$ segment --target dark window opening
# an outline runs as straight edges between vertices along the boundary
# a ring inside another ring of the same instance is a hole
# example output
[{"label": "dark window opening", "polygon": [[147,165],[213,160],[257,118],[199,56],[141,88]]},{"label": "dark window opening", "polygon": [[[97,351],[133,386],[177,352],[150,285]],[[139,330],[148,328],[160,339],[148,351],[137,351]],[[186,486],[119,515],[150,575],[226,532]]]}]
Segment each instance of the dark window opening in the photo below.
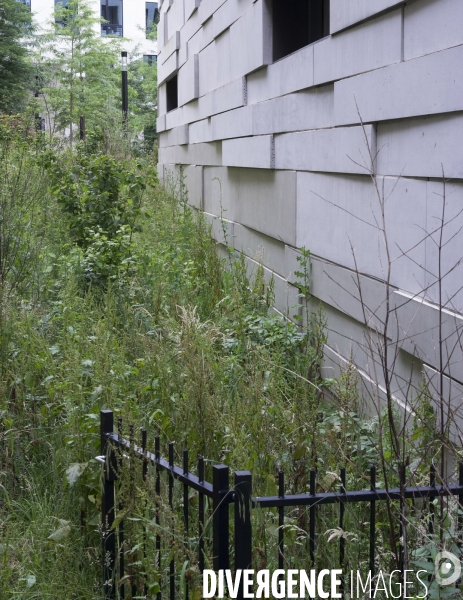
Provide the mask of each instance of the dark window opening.
[{"label": "dark window opening", "polygon": [[112,35],[119,37],[123,37],[123,22],[122,18],[123,4],[123,0],[101,0],[101,17],[107,22],[101,24],[101,36]]},{"label": "dark window opening", "polygon": [[324,37],[329,35],[329,16],[330,0],[284,0],[273,0],[272,10],[273,32],[273,61],[278,60]]},{"label": "dark window opening", "polygon": [[147,38],[154,30],[154,25],[158,24],[160,19],[160,15],[157,2],[145,2],[146,20],[146,34]]},{"label": "dark window opening", "polygon": [[178,108],[178,79],[176,74],[174,77],[169,80],[166,84],[167,108],[167,112],[169,112],[177,108]]},{"label": "dark window opening", "polygon": [[[68,9],[68,0],[55,0],[54,4],[55,6],[55,11],[57,8],[69,10]],[[64,26],[67,24],[67,18],[65,14],[63,13],[62,12],[60,16],[55,16],[55,23]]]},{"label": "dark window opening", "polygon": [[157,55],[143,55],[143,61],[150,66],[156,63],[157,59]]},{"label": "dark window opening", "polygon": [[29,7],[30,10],[31,6],[31,0],[16,0],[22,3],[26,6]]}]

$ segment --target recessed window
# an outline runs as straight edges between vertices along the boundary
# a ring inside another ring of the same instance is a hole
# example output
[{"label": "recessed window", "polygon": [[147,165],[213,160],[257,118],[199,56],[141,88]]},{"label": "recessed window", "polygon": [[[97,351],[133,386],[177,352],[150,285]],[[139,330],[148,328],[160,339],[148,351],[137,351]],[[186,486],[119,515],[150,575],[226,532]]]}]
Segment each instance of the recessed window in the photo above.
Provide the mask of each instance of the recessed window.
[{"label": "recessed window", "polygon": [[176,74],[174,77],[169,80],[166,84],[167,108],[167,112],[171,111],[178,108],[178,79]]},{"label": "recessed window", "polygon": [[111,35],[121,37],[123,36],[123,0],[101,0],[101,16],[106,22],[101,25],[101,36]]},{"label": "recessed window", "polygon": [[160,19],[160,15],[157,2],[145,2],[146,20],[146,34],[147,38],[154,30],[154,25],[157,25]]},{"label": "recessed window", "polygon": [[277,0],[273,0],[272,10],[273,32],[273,61],[278,60],[324,37],[329,35],[329,18],[330,0]]},{"label": "recessed window", "polygon": [[157,59],[157,55],[143,55],[143,61],[149,65],[152,65],[156,63]]},{"label": "recessed window", "polygon": [[[64,9],[68,10],[68,0],[55,0],[54,4],[55,6],[55,10],[58,9]],[[55,23],[64,26],[66,25],[66,16],[60,11],[59,15],[55,16]]]}]

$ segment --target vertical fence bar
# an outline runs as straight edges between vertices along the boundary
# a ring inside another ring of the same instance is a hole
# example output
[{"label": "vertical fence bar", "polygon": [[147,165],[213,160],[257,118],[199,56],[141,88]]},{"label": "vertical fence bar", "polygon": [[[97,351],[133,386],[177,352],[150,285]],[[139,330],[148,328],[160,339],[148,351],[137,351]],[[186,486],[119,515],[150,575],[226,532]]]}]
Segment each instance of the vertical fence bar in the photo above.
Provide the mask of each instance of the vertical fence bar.
[{"label": "vertical fence bar", "polygon": [[[173,557],[169,565],[170,576],[170,600],[175,600],[175,563]],[[172,472],[169,472],[169,507],[173,513],[173,490],[174,480]],[[169,462],[169,465],[172,469],[174,465],[174,443],[170,441],[169,446],[169,454],[168,458]]]},{"label": "vertical fence bar", "polygon": [[[183,486],[183,507],[184,519],[185,541],[185,548],[188,549],[189,529],[189,489],[186,483]],[[183,451],[183,472],[186,476],[189,472],[189,456],[188,449],[185,448]],[[189,592],[188,583],[185,579],[185,600],[188,600],[189,596]]]},{"label": "vertical fence bar", "polygon": [[[400,499],[400,539],[403,540],[404,539],[406,523],[405,522],[405,501],[404,496],[406,477],[405,465],[401,463],[399,466],[399,477],[401,498]],[[405,549],[402,541],[399,545],[399,570],[401,574],[401,582],[403,582],[404,568],[404,555]]]},{"label": "vertical fence bar", "polygon": [[[461,551],[463,544],[462,538],[463,526],[463,495],[459,495],[458,498],[459,505],[459,509],[457,521],[457,526],[458,530],[457,533],[459,541],[458,545]],[[463,487],[463,462],[459,462],[459,485]]]},{"label": "vertical fence bar", "polygon": [[[433,535],[435,530],[435,509],[432,499],[429,502],[429,509],[430,515],[428,529],[430,535]],[[430,469],[430,487],[436,488],[436,467],[432,462]]]},{"label": "vertical fence bar", "polygon": [[[130,455],[130,496],[133,500],[134,490],[134,477],[135,473],[134,469],[135,455],[134,430],[134,425],[132,422],[129,426],[129,433]],[[137,596],[137,587],[136,574],[132,565],[131,572],[131,590],[132,598]],[[132,562],[134,562],[134,557],[132,554]]]},{"label": "vertical fence bar", "polygon": [[[157,505],[156,510],[156,523],[159,531],[160,519],[159,510],[161,489],[160,482],[160,469],[156,464],[155,488]],[[162,583],[161,560],[161,539],[159,533],[156,536],[156,542],[157,564],[158,571],[160,579],[159,583],[160,589],[157,595],[157,600],[161,600],[162,596],[161,587]],[[155,440],[155,460],[158,461],[160,460],[160,437],[156,435]]]},{"label": "vertical fence bar", "polygon": [[[316,510],[314,504],[310,506],[309,517],[310,515],[309,534],[309,541],[310,555],[311,565],[314,566],[315,558],[315,526]],[[316,471],[313,467],[310,472],[310,495],[315,497],[316,493]]]},{"label": "vertical fence bar", "polygon": [[[252,569],[252,537],[251,516],[252,494],[252,474],[248,471],[235,471],[234,486],[235,493],[234,510],[235,539],[234,543],[235,549],[235,571],[239,569]],[[244,599],[243,592],[242,580],[238,592],[237,598],[240,600]]]},{"label": "vertical fence bar", "polygon": [[[375,555],[376,533],[376,501],[372,500],[370,503],[370,518],[369,541],[369,570],[371,574],[371,578],[373,581],[375,574]],[[376,489],[376,469],[375,465],[370,465],[370,489],[373,493]]]},{"label": "vertical fence bar", "polygon": [[[345,518],[345,504],[342,498],[340,500],[340,512],[339,525],[341,532],[341,536],[339,542],[339,551],[340,569],[344,571],[345,551],[344,522]],[[340,493],[342,495],[346,493],[346,468],[341,468],[340,475],[341,480]],[[344,594],[345,586],[344,576],[342,576],[340,589],[341,597],[344,598]]]},{"label": "vertical fence bar", "polygon": [[[119,525],[118,529],[119,551],[119,577],[120,581],[124,579],[125,574],[124,557],[124,522],[122,519]],[[123,421],[120,416],[118,419],[118,435],[119,439],[123,439]],[[125,596],[125,585],[123,581],[120,585],[119,590],[120,599],[124,600]],[[122,469],[122,465],[123,457],[122,448],[119,448],[119,468]],[[118,505],[118,509],[121,513],[123,509],[123,504],[121,499],[119,498]],[[120,486],[119,489],[120,492]]]},{"label": "vertical fence bar", "polygon": [[213,565],[214,571],[224,570],[229,568],[229,514],[228,499],[224,497],[229,491],[229,467],[225,465],[214,465],[213,470]]},{"label": "vertical fence bar", "polygon": [[[198,527],[199,541],[198,550],[199,554],[198,559],[200,572],[202,573],[204,569],[204,516],[205,518],[204,509],[204,494],[199,493],[198,518]],[[204,460],[202,456],[198,456],[198,478],[200,483],[204,482]]]},{"label": "vertical fence bar", "polygon": [[[142,475],[143,483],[145,483],[147,479],[148,469],[148,463],[146,459],[147,441],[147,433],[146,429],[142,429],[141,434],[141,444],[143,456],[142,461]],[[143,556],[146,564],[146,558],[147,554],[146,549],[146,542],[147,538],[146,525],[143,532]],[[146,575],[143,586],[143,592],[145,597],[147,597],[148,586],[147,586]],[[145,512],[146,510],[146,501],[145,503]]]},{"label": "vertical fence bar", "polygon": [[[283,570],[284,562],[284,506],[280,506],[278,509],[278,568]],[[278,475],[278,494],[280,498],[284,498],[285,494],[284,472],[280,468]]]},{"label": "vertical fence bar", "polygon": [[115,533],[111,528],[115,518],[115,496],[114,483],[117,478],[117,465],[115,453],[110,448],[107,437],[108,434],[113,434],[113,412],[109,410],[100,410],[100,443],[101,455],[105,457],[103,480],[102,507],[102,556],[103,588],[103,598],[111,600],[116,597],[115,571],[116,553]]}]

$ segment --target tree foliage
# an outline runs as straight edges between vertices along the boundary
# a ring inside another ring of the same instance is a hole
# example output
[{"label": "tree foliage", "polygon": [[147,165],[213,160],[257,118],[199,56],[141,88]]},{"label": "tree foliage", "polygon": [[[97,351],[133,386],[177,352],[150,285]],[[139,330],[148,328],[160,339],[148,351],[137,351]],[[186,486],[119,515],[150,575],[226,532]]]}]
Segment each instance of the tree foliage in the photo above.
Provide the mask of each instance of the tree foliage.
[{"label": "tree foliage", "polygon": [[94,9],[89,0],[70,0],[66,6],[57,5],[52,31],[43,35],[39,40],[39,57],[43,78],[42,92],[44,100],[44,108],[48,115],[52,132],[67,132],[71,145],[81,117],[85,117],[87,128],[106,131],[114,129],[120,121],[120,71],[114,67],[120,63],[120,42],[116,39],[102,39],[99,30],[101,18],[95,17]]},{"label": "tree foliage", "polygon": [[8,112],[18,112],[25,103],[32,76],[32,66],[28,59],[29,52],[26,43],[32,32],[31,17],[30,11],[23,3],[16,0],[1,0],[0,5],[0,110]]}]

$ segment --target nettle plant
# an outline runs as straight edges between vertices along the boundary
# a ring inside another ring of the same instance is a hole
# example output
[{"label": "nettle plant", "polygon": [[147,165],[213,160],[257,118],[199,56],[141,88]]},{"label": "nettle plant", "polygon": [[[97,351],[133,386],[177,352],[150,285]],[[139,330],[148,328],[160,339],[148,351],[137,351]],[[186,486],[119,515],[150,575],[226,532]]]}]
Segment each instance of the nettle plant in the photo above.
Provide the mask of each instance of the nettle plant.
[{"label": "nettle plant", "polygon": [[72,241],[81,250],[77,254],[77,274],[84,279],[85,287],[106,288],[109,282],[123,283],[136,272],[137,259],[133,244],[133,234],[141,229],[139,222],[142,199],[148,187],[156,182],[155,171],[146,173],[141,163],[134,163],[122,168],[119,162],[111,157],[100,153],[93,154],[86,152],[86,147],[83,143],[72,156],[59,156],[51,151],[44,153],[43,163],[51,178],[51,189],[67,217],[67,221]]}]

